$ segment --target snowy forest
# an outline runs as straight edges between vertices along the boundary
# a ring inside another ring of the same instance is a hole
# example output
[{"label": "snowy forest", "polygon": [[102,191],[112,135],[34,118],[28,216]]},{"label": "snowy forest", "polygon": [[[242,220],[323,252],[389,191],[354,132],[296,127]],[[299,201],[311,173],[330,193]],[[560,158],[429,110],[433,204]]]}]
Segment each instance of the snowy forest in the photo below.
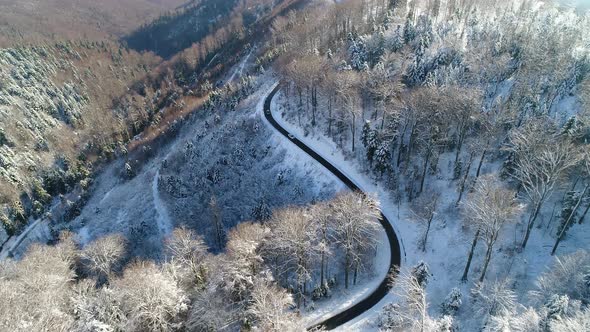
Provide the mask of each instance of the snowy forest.
[{"label": "snowy forest", "polygon": [[[11,48],[0,48],[0,254],[0,331],[302,331],[306,330],[444,332],[473,331],[557,332],[590,331],[590,10],[564,1],[513,0],[327,0],[161,1],[148,8],[145,19],[136,18],[115,34],[94,20],[81,29],[85,36],[35,31],[19,25],[0,31],[0,38]],[[105,17],[120,21],[115,5],[104,3]],[[126,1],[125,11],[141,5]],[[14,8],[0,1],[0,10]]]},{"label": "snowy forest", "polygon": [[[282,117],[312,142],[317,141],[338,152],[367,177],[387,190],[397,211],[406,210],[406,218],[417,223],[415,249],[425,253],[423,261],[402,270],[393,283],[396,302],[384,307],[376,323],[381,330],[438,331],[464,330],[509,331],[588,331],[588,232],[586,216],[590,206],[588,191],[590,86],[588,49],[590,22],[587,16],[530,1],[520,3],[463,1],[350,1],[331,7],[312,8],[274,21],[270,52],[278,53],[277,68],[285,82],[280,110]],[[442,228],[451,236],[465,239],[460,252],[448,254],[432,234]],[[536,276],[511,266],[550,263],[550,257],[561,253],[564,240],[569,254],[557,260]],[[438,275],[427,267],[449,258],[460,260],[451,276]],[[426,287],[431,276],[440,280],[432,287]],[[462,302],[471,308],[459,310]],[[437,293],[430,299],[428,288]],[[531,256],[547,256],[542,260]]]}]

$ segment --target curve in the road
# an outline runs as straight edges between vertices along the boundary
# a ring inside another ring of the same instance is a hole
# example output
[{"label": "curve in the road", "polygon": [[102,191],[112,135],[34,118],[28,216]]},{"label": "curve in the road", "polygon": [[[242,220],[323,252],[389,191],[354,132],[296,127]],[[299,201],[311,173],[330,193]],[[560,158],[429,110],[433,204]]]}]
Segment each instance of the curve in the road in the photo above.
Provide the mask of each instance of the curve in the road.
[{"label": "curve in the road", "polygon": [[[273,127],[297,146],[321,164],[338,178],[349,188],[354,191],[363,192],[353,181],[346,176],[337,168],[309,147],[303,143],[278,124],[273,116],[270,108],[272,99],[281,88],[279,83],[266,98],[264,102],[264,113],[265,117]],[[315,327],[322,327],[329,330],[335,328],[348,322],[357,317],[371,308],[387,295],[390,289],[389,281],[386,277],[371,294],[351,307],[319,323]],[[386,233],[388,239],[390,251],[390,270],[399,268],[401,264],[401,258],[400,243],[396,234],[391,224],[385,215],[381,212],[379,220]]]}]

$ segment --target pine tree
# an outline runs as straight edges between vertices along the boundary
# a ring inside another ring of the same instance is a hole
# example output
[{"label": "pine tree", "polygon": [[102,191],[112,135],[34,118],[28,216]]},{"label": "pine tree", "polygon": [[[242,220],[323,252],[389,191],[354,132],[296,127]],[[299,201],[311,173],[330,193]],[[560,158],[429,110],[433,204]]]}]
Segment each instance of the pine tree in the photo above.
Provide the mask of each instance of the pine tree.
[{"label": "pine tree", "polygon": [[406,83],[410,86],[416,86],[420,85],[425,81],[427,73],[425,64],[421,56],[416,56],[413,63],[410,65],[406,74]]},{"label": "pine tree", "polygon": [[416,49],[420,48],[421,53],[419,54],[424,54],[424,50],[430,46],[433,40],[434,36],[432,29],[432,22],[428,16],[424,15],[419,15],[415,28],[414,37],[413,39],[418,39],[418,43],[415,46]]},{"label": "pine tree", "polygon": [[327,58],[331,60],[332,58],[333,60],[333,53],[331,49],[328,49],[326,53]]},{"label": "pine tree", "polygon": [[5,145],[9,145],[9,141],[8,138],[7,138],[3,128],[0,128],[0,146]]},{"label": "pine tree", "polygon": [[369,121],[366,121],[363,127],[361,135],[361,140],[366,150],[367,161],[372,165],[376,150],[377,150],[379,142],[378,141],[378,136],[377,131],[372,129]]},{"label": "pine tree", "polygon": [[382,56],[385,52],[385,38],[384,33],[381,29],[372,37],[371,42],[371,46],[368,53],[369,63],[373,66],[378,63]]},{"label": "pine tree", "polygon": [[504,180],[509,177],[513,174],[516,167],[515,157],[515,153],[509,153],[507,157],[503,162],[502,167],[500,171],[500,178]]},{"label": "pine tree", "polygon": [[364,66],[367,61],[367,52],[365,44],[362,39],[352,39],[351,44],[349,48],[350,59],[352,68],[359,71],[363,70]]},{"label": "pine tree", "polygon": [[563,126],[561,130],[561,135],[565,136],[577,142],[583,143],[587,140],[588,136],[587,128],[585,128],[585,124],[575,115],[574,115],[569,118]]},{"label": "pine tree", "polygon": [[447,296],[441,305],[441,312],[445,315],[455,315],[461,306],[462,304],[462,294],[459,288],[453,288]]},{"label": "pine tree", "polygon": [[401,28],[402,27],[398,26],[391,40],[389,45],[389,49],[394,52],[397,52],[403,48],[404,42],[404,38],[402,34]]},{"label": "pine tree", "polygon": [[461,175],[462,174],[463,162],[460,160],[455,163],[453,171],[453,180],[457,180]]},{"label": "pine tree", "polygon": [[255,220],[265,221],[270,219],[272,214],[272,212],[270,208],[266,202],[264,198],[261,198],[253,208],[251,214],[252,218]]},{"label": "pine tree", "polygon": [[389,30],[390,27],[393,20],[394,15],[392,10],[388,10],[384,18],[383,23],[385,30]]},{"label": "pine tree", "polygon": [[416,36],[416,30],[411,20],[411,18],[410,14],[408,14],[404,27],[403,34],[404,42],[407,44],[411,43],[414,40]]},{"label": "pine tree", "polygon": [[431,275],[429,265],[422,261],[421,260],[418,264],[411,269],[411,274],[422,287],[425,288]]},{"label": "pine tree", "polygon": [[375,155],[375,170],[379,172],[381,176],[382,174],[390,169],[391,156],[390,149],[390,143],[385,142],[381,142],[376,150]]}]

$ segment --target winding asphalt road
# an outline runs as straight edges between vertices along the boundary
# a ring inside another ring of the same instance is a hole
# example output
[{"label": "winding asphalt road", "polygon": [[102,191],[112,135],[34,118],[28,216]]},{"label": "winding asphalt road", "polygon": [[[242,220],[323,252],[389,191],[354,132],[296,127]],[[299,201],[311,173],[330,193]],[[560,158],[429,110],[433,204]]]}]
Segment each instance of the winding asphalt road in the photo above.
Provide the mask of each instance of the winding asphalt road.
[{"label": "winding asphalt road", "polygon": [[[273,90],[266,98],[264,102],[264,113],[265,117],[273,127],[297,146],[317,161],[337,177],[350,189],[357,192],[363,192],[356,184],[333,165],[295,137],[277,123],[273,116],[270,108],[272,99],[280,89],[280,83]],[[315,327],[322,327],[329,330],[333,329],[350,321],[371,308],[387,295],[390,289],[388,278],[385,278],[371,294],[361,301],[349,308],[319,323]],[[401,258],[400,243],[396,234],[392,226],[384,214],[381,212],[379,221],[385,230],[388,239],[390,252],[390,269],[397,268],[401,265]]]}]

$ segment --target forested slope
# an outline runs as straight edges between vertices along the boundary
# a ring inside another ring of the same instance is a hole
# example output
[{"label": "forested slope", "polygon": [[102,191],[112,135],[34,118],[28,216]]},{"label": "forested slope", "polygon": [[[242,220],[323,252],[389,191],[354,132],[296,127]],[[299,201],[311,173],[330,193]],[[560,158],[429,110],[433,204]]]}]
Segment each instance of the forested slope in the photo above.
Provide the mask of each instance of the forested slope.
[{"label": "forested slope", "polygon": [[[386,330],[431,330],[459,328],[501,330],[500,325],[511,330],[533,315],[542,323],[526,321],[532,332],[537,326],[556,331],[565,328],[565,316],[583,327],[587,318],[587,292],[573,294],[558,287],[542,289],[543,301],[530,294],[537,292],[535,282],[552,263],[554,253],[573,254],[569,259],[587,256],[587,252],[573,253],[578,249],[586,249],[589,237],[587,222],[590,148],[587,143],[589,135],[590,54],[588,47],[589,15],[549,4],[536,2],[442,1],[344,1],[334,5],[321,4],[273,21],[273,39],[267,43],[266,56],[273,58],[286,83],[280,108],[284,120],[320,149],[342,153],[343,159],[389,192],[411,244],[408,254],[417,266],[402,272],[395,294],[399,301],[383,310],[382,321],[374,319],[372,324]],[[429,300],[438,306],[455,285],[449,302],[471,293],[468,309],[427,308]],[[582,289],[589,264],[585,261],[569,275]],[[565,311],[560,320],[550,313],[558,301],[572,301]],[[501,301],[499,292],[513,300],[497,312],[488,301]],[[472,309],[481,305],[485,320],[474,318]],[[560,273],[558,265],[551,273]]]}]

